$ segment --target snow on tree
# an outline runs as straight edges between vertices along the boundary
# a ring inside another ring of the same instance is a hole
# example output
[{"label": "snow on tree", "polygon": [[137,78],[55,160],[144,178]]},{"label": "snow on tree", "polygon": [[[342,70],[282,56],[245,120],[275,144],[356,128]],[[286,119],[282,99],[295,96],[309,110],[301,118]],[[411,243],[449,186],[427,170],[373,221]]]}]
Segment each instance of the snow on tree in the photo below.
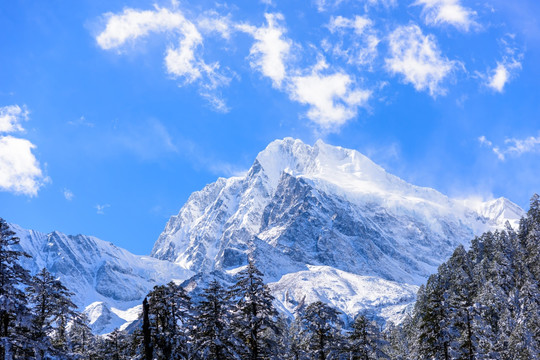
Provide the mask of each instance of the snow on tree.
[{"label": "snow on tree", "polygon": [[72,293],[63,285],[59,279],[54,278],[48,270],[44,268],[31,279],[29,287],[27,289],[29,299],[34,316],[32,320],[32,338],[35,342],[35,356],[39,359],[44,357],[49,354],[62,354],[66,352],[67,339],[66,334],[66,328],[69,321],[77,315],[74,304],[71,300]]},{"label": "snow on tree", "polygon": [[236,337],[232,329],[231,312],[231,304],[226,291],[215,279],[209,285],[204,291],[202,295],[202,299],[195,307],[195,315],[193,323],[193,333],[194,351],[197,357],[201,359],[230,360],[228,359],[241,359],[242,348],[242,341]]},{"label": "snow on tree", "polygon": [[183,288],[172,281],[166,285],[155,286],[153,290],[148,296],[150,329],[153,346],[153,359],[183,359],[188,358],[189,351],[188,326],[191,320],[191,304],[190,299]]},{"label": "snow on tree", "polygon": [[5,359],[11,359],[16,355],[25,354],[30,351],[32,345],[27,337],[30,315],[25,295],[22,289],[28,284],[30,277],[29,272],[19,264],[19,258],[29,256],[25,253],[16,249],[19,241],[4,219],[0,218],[0,358]]},{"label": "snow on tree", "polygon": [[234,302],[233,324],[238,337],[243,341],[245,352],[243,358],[251,360],[267,359],[271,358],[276,352],[278,345],[274,340],[273,335],[278,334],[278,328],[276,324],[278,314],[272,303],[274,299],[269,289],[263,280],[263,274],[257,269],[251,256],[249,256],[247,268],[237,274],[238,281],[232,288],[230,292],[232,298]]},{"label": "snow on tree", "polygon": [[349,354],[351,360],[368,360],[389,359],[388,355],[386,355],[383,349],[387,344],[383,339],[376,322],[370,321],[364,314],[358,314],[355,318],[351,328],[352,328],[347,337],[347,345]]},{"label": "snow on tree", "polygon": [[305,343],[307,352],[314,358],[321,360],[332,359],[338,358],[341,342],[342,341],[340,331],[343,325],[337,310],[320,301],[309,304],[301,315],[301,319],[303,326],[302,330],[306,338],[307,342]]}]

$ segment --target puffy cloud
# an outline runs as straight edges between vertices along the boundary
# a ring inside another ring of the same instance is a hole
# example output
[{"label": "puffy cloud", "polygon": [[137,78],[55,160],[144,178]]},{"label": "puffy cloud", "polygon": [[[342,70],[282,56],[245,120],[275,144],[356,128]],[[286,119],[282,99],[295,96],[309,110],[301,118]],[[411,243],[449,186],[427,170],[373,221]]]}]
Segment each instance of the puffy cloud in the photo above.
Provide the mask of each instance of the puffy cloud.
[{"label": "puffy cloud", "polygon": [[37,195],[38,190],[44,184],[44,177],[39,163],[32,152],[35,147],[30,141],[10,136],[4,136],[0,138],[0,189],[6,191],[33,196]]},{"label": "puffy cloud", "polygon": [[[144,10],[126,9],[120,14],[105,13],[106,24],[105,28],[96,38],[98,45],[104,50],[121,49],[126,44],[153,33],[171,33],[177,35],[177,43],[167,48],[164,62],[168,74],[181,81],[182,85],[198,82],[203,96],[219,111],[227,111],[224,102],[216,91],[220,87],[228,85],[231,78],[217,72],[220,68],[218,63],[208,64],[196,53],[203,46],[203,37],[195,24],[187,19],[179,9],[175,8],[171,10],[157,7],[153,10]],[[228,22],[217,20],[213,13],[213,19],[207,18],[200,19],[199,23],[205,31],[216,31],[222,34],[227,33]]]},{"label": "puffy cloud", "polygon": [[251,35],[256,40],[250,50],[251,66],[260,70],[262,74],[270,78],[276,87],[280,87],[286,75],[286,69],[285,60],[290,53],[291,45],[291,41],[283,37],[286,31],[285,27],[280,24],[283,20],[282,14],[264,14],[268,25],[260,27],[244,24],[239,25],[238,29]]},{"label": "puffy cloud", "polygon": [[[0,190],[33,196],[37,195],[39,189],[47,179],[44,177],[39,163],[32,152],[35,147],[30,141],[12,136],[0,136]],[[10,106],[0,107],[0,133],[23,132],[24,130],[20,122],[28,120],[28,111],[25,106],[11,105]]]},{"label": "puffy cloud", "polygon": [[526,153],[536,153],[540,152],[540,136],[534,137],[533,135],[523,139],[511,138],[505,139],[503,146],[496,146],[484,136],[477,138],[481,144],[491,149],[497,156],[499,160],[504,161],[507,156],[520,156]]},{"label": "puffy cloud", "polygon": [[461,5],[460,0],[418,0],[412,5],[423,6],[422,14],[427,25],[433,25],[449,24],[463,31],[468,31],[473,27],[478,27],[479,25],[475,21],[476,12]]},{"label": "puffy cloud", "polygon": [[422,91],[427,90],[433,96],[445,93],[445,89],[441,88],[442,81],[455,69],[457,62],[448,59],[442,56],[440,51],[437,46],[435,39],[432,35],[424,35],[421,30],[417,25],[412,24],[407,26],[400,26],[389,35],[390,57],[386,59],[386,64],[389,71],[395,74],[401,74],[405,82],[413,85],[417,91]]},{"label": "puffy cloud", "polygon": [[10,106],[0,107],[0,132],[8,133],[13,132],[22,131],[24,130],[21,124],[22,121],[28,120],[28,112],[25,107],[21,108],[20,106],[16,105],[12,105]]},{"label": "puffy cloud", "polygon": [[309,106],[307,117],[325,129],[330,130],[335,129],[357,115],[357,108],[366,104],[371,95],[371,91],[356,89],[353,79],[347,74],[343,72],[334,72],[330,74],[322,74],[322,70],[327,69],[327,64],[321,60],[312,70],[311,74],[303,76],[295,76],[291,78],[289,88],[290,96],[292,99]]}]

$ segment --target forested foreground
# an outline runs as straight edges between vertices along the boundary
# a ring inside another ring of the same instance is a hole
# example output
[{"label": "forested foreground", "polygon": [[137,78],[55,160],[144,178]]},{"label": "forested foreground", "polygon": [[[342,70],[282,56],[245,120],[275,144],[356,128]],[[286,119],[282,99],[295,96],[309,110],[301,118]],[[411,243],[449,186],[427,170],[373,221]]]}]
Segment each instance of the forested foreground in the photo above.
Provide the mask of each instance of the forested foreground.
[{"label": "forested foreground", "polygon": [[71,293],[45,270],[32,277],[17,262],[26,255],[13,249],[18,240],[0,218],[0,266],[0,359],[212,359],[528,359],[540,359],[540,200],[536,194],[531,200],[531,207],[516,233],[509,227],[503,231],[485,234],[473,240],[469,252],[459,246],[451,257],[420,289],[413,313],[400,325],[386,324],[385,328],[365,314],[359,314],[352,320],[324,303],[300,304],[293,320],[279,314],[273,306],[272,297],[261,273],[250,258],[247,268],[236,276],[236,283],[225,288],[215,281],[192,299],[181,286],[172,283],[155,287],[145,300],[140,320],[125,331],[117,330],[106,336],[96,336],[91,333],[87,318],[76,311],[70,299]]}]

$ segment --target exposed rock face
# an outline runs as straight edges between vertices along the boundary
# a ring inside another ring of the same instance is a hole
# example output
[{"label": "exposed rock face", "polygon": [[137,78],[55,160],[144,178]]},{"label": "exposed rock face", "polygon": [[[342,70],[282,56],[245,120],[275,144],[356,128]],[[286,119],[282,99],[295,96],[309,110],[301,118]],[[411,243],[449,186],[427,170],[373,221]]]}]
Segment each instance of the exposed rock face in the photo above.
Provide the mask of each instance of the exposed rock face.
[{"label": "exposed rock face", "polygon": [[[252,247],[258,264],[275,291],[288,294],[286,298],[277,298],[282,308],[292,312],[303,296],[326,300],[349,314],[360,309],[371,309],[386,317],[395,319],[396,311],[387,311],[389,307],[413,301],[416,289],[452,252],[459,244],[467,245],[473,237],[487,230],[504,227],[507,220],[515,226],[523,212],[518,206],[505,199],[498,199],[488,202],[475,202],[451,199],[432,189],[414,186],[392,175],[356,151],[328,145],[320,141],[311,147],[298,140],[285,139],[273,142],[260,153],[245,176],[218,180],[192,195],[177,215],[172,217],[156,242],[151,255],[157,258],[170,261],[197,273],[222,272],[233,274],[246,264],[246,253]],[[323,299],[324,287],[352,282],[343,278],[357,276],[356,285],[369,277],[382,298],[395,299],[375,304],[361,295],[344,298],[337,287],[334,299]],[[402,287],[395,297],[388,297],[384,289]],[[310,273],[309,287],[301,282]]]}]

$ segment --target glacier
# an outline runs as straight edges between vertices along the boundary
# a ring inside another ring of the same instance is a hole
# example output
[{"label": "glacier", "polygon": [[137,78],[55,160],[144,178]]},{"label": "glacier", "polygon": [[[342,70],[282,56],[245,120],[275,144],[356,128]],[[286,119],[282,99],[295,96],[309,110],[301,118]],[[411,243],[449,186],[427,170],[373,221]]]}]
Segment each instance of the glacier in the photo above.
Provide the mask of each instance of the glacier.
[{"label": "glacier", "polygon": [[203,286],[211,277],[229,280],[247,264],[247,254],[252,253],[275,298],[275,305],[283,313],[291,317],[304,304],[319,300],[329,303],[351,317],[360,312],[367,312],[386,320],[400,322],[414,303],[417,290],[460,243],[467,247],[473,237],[486,231],[517,226],[524,211],[506,198],[484,201],[476,199],[453,199],[433,189],[412,185],[391,174],[357,151],[330,145],[319,140],[313,146],[290,137],[270,143],[256,158],[245,175],[219,179],[191,195],[178,214],[171,217],[155,243],[150,256],[139,256],[92,236],[63,234],[57,231],[47,234],[11,225],[21,240],[19,247],[33,257],[23,264],[34,273],[45,267],[75,293],[74,302],[89,316],[93,330],[103,335],[117,327],[124,328],[137,318],[143,297],[156,285],[173,281],[186,284],[190,288]]}]

